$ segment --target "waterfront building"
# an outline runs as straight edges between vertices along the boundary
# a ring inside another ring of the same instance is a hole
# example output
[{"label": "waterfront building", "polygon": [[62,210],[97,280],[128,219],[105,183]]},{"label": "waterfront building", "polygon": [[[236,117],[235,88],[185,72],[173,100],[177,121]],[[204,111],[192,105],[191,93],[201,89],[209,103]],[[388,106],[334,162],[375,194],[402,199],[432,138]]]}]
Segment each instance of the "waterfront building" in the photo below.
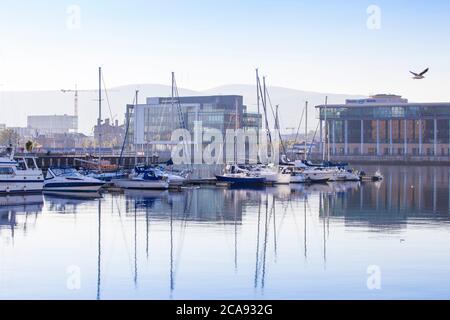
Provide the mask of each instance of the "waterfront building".
[{"label": "waterfront building", "polygon": [[380,94],[364,99],[348,99],[345,104],[322,105],[316,106],[320,112],[320,141],[327,141],[321,144],[320,151],[323,152],[324,145],[328,146],[329,155],[337,155],[386,156],[450,156],[450,103],[412,103],[398,95],[390,95]]},{"label": "waterfront building", "polygon": [[78,117],[70,115],[33,115],[27,117],[27,128],[34,130],[38,134],[61,134],[72,133],[77,132],[78,128]]},{"label": "waterfront building", "polygon": [[260,114],[247,112],[247,108],[243,103],[243,97],[238,95],[218,95],[214,96],[187,96],[176,98],[173,104],[170,97],[148,97],[145,104],[131,105],[127,105],[127,118],[129,115],[130,121],[128,136],[128,144],[135,147],[136,151],[140,149],[145,150],[150,144],[152,151],[160,152],[164,150],[168,150],[170,143],[172,132],[176,129],[183,127],[187,129],[193,136],[195,122],[201,121],[203,128],[219,129],[224,137],[227,129],[260,129],[262,124],[262,119]]},{"label": "waterfront building", "polygon": [[125,133],[125,125],[119,125],[118,120],[115,120],[113,124],[107,117],[101,125],[97,119],[97,124],[94,128],[94,137],[95,141],[100,141],[100,132],[101,134],[102,147],[115,147],[122,146]]}]

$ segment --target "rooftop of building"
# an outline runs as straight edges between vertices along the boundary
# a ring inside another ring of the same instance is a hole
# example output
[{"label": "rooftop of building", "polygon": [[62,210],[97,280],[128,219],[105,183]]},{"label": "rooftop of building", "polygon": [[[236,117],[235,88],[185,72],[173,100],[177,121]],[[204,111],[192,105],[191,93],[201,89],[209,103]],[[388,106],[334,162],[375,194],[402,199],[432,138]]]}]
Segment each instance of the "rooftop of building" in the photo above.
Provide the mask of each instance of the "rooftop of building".
[{"label": "rooftop of building", "polygon": [[372,107],[398,106],[425,106],[429,107],[440,106],[446,106],[450,107],[450,102],[409,102],[408,99],[404,98],[400,95],[390,94],[377,94],[361,99],[348,99],[342,104],[335,104],[319,105],[315,108],[336,108],[359,107],[363,106]]}]

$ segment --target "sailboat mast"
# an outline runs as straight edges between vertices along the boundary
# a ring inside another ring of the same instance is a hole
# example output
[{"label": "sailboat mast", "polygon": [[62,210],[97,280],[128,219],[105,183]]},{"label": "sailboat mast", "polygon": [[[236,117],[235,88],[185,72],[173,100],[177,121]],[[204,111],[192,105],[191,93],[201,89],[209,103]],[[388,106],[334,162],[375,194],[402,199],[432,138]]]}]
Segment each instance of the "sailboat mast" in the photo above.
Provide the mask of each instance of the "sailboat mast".
[{"label": "sailboat mast", "polygon": [[308,124],[307,120],[308,114],[308,101],[306,101],[305,104],[305,140],[304,155],[304,159],[307,160],[307,148],[308,130]]},{"label": "sailboat mast", "polygon": [[[139,90],[136,90],[135,93],[135,100],[134,113],[136,116],[138,101],[138,96]],[[135,153],[135,157],[134,164],[137,165],[137,147],[136,144],[134,149]]]},{"label": "sailboat mast", "polygon": [[[235,135],[236,135],[238,128],[238,101],[236,98],[235,105]],[[234,146],[234,150],[235,164],[238,164],[237,151],[237,137],[235,140]]]},{"label": "sailboat mast", "polygon": [[103,68],[99,67],[98,72],[99,81],[98,94],[99,107],[98,126],[99,130],[98,139],[99,151],[98,155],[99,159],[99,168],[101,172],[101,159],[102,139],[102,95],[101,91],[102,73],[102,69]]},{"label": "sailboat mast", "polygon": [[257,67],[256,72],[256,82],[257,100],[257,104],[258,124],[258,130],[256,140],[257,138],[257,158],[256,160],[258,164],[260,160],[260,130],[259,125],[260,105],[260,88],[259,75],[259,71]]},{"label": "sailboat mast", "polygon": [[327,95],[325,99],[324,118],[324,126],[325,124],[324,131],[324,141],[322,142],[323,146],[323,155],[322,160],[325,161],[326,154],[328,153],[327,150],[327,136],[328,132],[327,127],[327,109],[328,97]]}]

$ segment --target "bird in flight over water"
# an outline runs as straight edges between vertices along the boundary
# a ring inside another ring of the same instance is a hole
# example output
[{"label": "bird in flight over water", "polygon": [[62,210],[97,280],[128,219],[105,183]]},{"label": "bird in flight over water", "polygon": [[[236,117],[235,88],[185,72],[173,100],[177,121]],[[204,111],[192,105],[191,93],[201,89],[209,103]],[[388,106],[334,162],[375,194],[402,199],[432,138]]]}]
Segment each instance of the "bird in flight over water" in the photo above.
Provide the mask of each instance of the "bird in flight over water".
[{"label": "bird in flight over water", "polygon": [[420,73],[416,73],[411,71],[409,72],[414,75],[413,79],[420,80],[418,79],[422,79],[426,78],[424,76],[429,70],[429,68],[426,69]]}]

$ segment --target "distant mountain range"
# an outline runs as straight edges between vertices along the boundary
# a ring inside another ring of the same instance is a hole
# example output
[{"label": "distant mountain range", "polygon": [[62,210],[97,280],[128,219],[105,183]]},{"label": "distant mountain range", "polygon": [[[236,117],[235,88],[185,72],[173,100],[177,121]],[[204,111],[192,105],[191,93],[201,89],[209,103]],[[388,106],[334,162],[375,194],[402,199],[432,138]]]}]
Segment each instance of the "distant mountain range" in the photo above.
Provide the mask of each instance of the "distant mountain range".
[{"label": "distant mountain range", "polygon": [[[74,113],[74,94],[57,91],[8,91],[0,93],[0,124],[4,123],[8,126],[26,127],[27,115],[70,114]],[[305,101],[309,100],[308,126],[310,130],[315,130],[317,123],[317,113],[314,106],[324,103],[326,95],[330,103],[343,103],[346,99],[363,97],[354,95],[319,93],[279,87],[269,87],[268,90],[273,107],[279,105],[280,120],[282,131],[292,132],[286,128],[297,128]],[[102,115],[103,119],[108,118],[118,119],[121,124],[124,118],[125,105],[133,103],[135,89],[139,90],[139,102],[143,103],[148,96],[170,96],[171,87],[166,85],[152,84],[138,84],[111,88],[107,90],[107,94],[103,93],[103,106]],[[230,84],[202,91],[197,91],[179,88],[179,96],[206,95],[242,95],[249,111],[256,111],[256,85]],[[96,90],[79,92],[79,126],[80,132],[91,135],[98,116],[98,94]],[[270,116],[270,122],[273,127],[273,120]]]}]

